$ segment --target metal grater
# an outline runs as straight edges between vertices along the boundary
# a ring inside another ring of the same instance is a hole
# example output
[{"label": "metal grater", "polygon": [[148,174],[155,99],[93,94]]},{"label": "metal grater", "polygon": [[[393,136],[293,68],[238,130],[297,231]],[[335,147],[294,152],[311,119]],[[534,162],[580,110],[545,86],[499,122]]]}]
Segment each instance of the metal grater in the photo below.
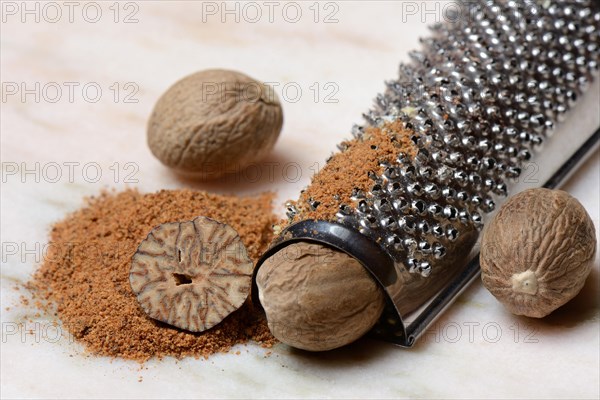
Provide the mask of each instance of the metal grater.
[{"label": "metal grater", "polygon": [[[412,139],[419,151],[414,159],[402,155],[392,163],[382,163],[383,174],[368,172],[373,184],[368,192],[354,191],[351,204],[341,205],[335,221],[301,221],[286,228],[278,240],[259,261],[256,271],[264,260],[294,241],[307,240],[325,243],[342,250],[358,259],[377,279],[389,295],[388,304],[379,324],[372,331],[375,335],[405,346],[411,346],[419,335],[477,274],[478,266],[476,259],[465,267],[427,307],[411,325],[406,325],[398,310],[403,296],[398,280],[399,273],[405,271],[427,277],[453,252],[469,253],[486,219],[508,192],[522,172],[524,163],[529,162],[551,135],[556,123],[562,122],[571,108],[597,75],[600,58],[600,6],[595,0],[570,0],[518,1],[483,0],[462,4],[469,14],[454,23],[434,26],[432,37],[421,40],[422,50],[409,53],[413,63],[400,66],[399,79],[387,82],[385,92],[377,96],[374,108],[365,114],[366,126],[353,126],[352,135],[360,141],[367,126],[384,127],[387,122],[401,121],[406,129],[414,132]],[[595,132],[545,186],[554,187],[598,142],[600,133]],[[292,218],[298,210],[290,204],[287,215]]]}]

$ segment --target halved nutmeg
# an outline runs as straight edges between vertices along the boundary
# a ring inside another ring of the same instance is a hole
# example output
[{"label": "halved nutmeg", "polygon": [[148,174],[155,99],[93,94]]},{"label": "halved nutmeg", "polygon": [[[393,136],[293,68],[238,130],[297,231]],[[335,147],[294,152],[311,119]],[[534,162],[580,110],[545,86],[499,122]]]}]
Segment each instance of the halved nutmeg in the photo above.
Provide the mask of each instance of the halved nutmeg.
[{"label": "halved nutmeg", "polygon": [[230,226],[205,217],[198,217],[192,221],[167,223],[154,228],[141,243],[132,259],[130,274],[130,283],[140,305],[149,317],[192,332],[202,332],[218,324],[231,313],[241,307],[247,298],[250,291],[253,265],[237,232]]}]

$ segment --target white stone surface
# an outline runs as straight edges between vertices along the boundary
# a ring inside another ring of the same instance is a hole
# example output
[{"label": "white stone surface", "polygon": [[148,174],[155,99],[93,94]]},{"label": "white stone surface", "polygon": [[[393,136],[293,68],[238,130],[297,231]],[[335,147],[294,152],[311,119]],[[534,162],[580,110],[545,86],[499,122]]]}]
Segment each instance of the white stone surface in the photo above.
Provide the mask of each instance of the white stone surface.
[{"label": "white stone surface", "polygon": [[[599,261],[578,298],[547,318],[539,321],[512,316],[476,281],[413,349],[407,350],[366,338],[342,350],[315,355],[277,345],[268,357],[265,350],[253,344],[236,348],[241,354],[220,354],[203,361],[194,359],[150,361],[141,368],[137,363],[89,356],[67,337],[56,340],[56,330],[47,317],[34,318],[35,310],[21,305],[16,284],[26,281],[36,267],[51,224],[82,204],[82,199],[107,187],[135,186],[144,191],[188,187],[227,193],[251,193],[267,190],[277,190],[280,205],[285,199],[295,198],[312,173],[348,133],[388,78],[395,77],[397,65],[418,42],[417,37],[428,34],[424,23],[440,19],[445,3],[427,2],[434,13],[424,14],[424,2],[412,2],[418,12],[411,16],[406,2],[298,2],[302,15],[296,24],[293,6],[276,5],[270,23],[268,4],[256,2],[262,13],[260,21],[251,23],[256,11],[243,3],[228,3],[229,10],[239,6],[241,20],[236,24],[234,14],[220,15],[223,2],[193,2],[140,1],[128,3],[96,2],[103,14],[95,24],[95,5],[27,2],[28,9],[39,7],[39,23],[35,14],[24,14],[22,2],[3,2],[1,31],[2,107],[0,120],[2,168],[1,207],[2,262],[1,267],[1,395],[5,398],[409,398],[599,398]],[[214,67],[238,69],[262,81],[273,82],[284,103],[285,127],[270,161],[276,163],[271,177],[267,166],[260,167],[261,179],[241,174],[221,182],[198,183],[176,177],[152,157],[145,143],[145,125],[155,101],[171,84],[191,72]],[[599,228],[600,159],[597,151],[565,187],[582,202]],[[29,93],[22,99],[21,83],[29,90],[40,84],[40,99]],[[93,102],[95,85],[103,90],[98,102]],[[34,169],[39,162],[40,174],[25,174],[23,168]],[[302,175],[296,180],[294,163],[299,164]],[[57,85],[62,89],[62,97],[55,103]],[[96,166],[103,174],[94,184]],[[71,180],[67,163],[75,163]],[[303,90],[297,102],[294,87]],[[338,22],[322,23],[327,15]],[[63,16],[55,21],[57,5]],[[123,23],[127,15],[138,22]],[[124,102],[128,93],[136,103]],[[9,94],[16,84],[20,93]],[[315,7],[321,11],[315,23]],[[70,100],[69,85],[75,88]],[[314,99],[316,86],[321,97]],[[115,87],[121,88],[115,100]]]}]

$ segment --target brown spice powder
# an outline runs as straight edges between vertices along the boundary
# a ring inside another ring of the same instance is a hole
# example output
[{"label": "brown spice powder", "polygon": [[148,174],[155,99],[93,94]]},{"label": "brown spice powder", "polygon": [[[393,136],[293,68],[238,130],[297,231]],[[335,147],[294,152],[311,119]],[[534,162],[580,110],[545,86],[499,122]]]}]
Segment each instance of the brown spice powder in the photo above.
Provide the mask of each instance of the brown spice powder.
[{"label": "brown spice powder", "polygon": [[268,348],[277,341],[270,334],[263,315],[255,310],[249,302],[212,329],[200,334],[187,332],[150,319],[139,306],[129,284],[129,272],[131,259],[139,244],[153,227],[166,222],[191,220],[200,214],[228,224],[236,229],[255,262],[272,239],[272,224],[277,220],[272,211],[273,195],[269,193],[254,197],[219,196],[191,190],[163,191],[151,194],[141,194],[133,189],[118,193],[102,193],[99,197],[89,199],[86,207],[70,215],[52,228],[48,254],[28,286],[38,300],[38,306],[55,312],[69,332],[93,354],[144,361],[152,357],[175,356],[207,356],[216,352],[228,351],[233,345],[253,340]]},{"label": "brown spice powder", "polygon": [[[383,172],[379,161],[393,162],[402,152],[412,158],[416,155],[417,149],[410,137],[416,133],[404,129],[400,120],[387,124],[380,128],[371,127],[366,129],[362,139],[355,139],[343,142],[344,151],[334,154],[321,170],[313,176],[311,184],[301,195],[296,205],[299,211],[291,223],[306,219],[333,220],[341,204],[351,204],[351,193],[354,188],[365,191],[369,191],[374,182],[368,177],[369,170],[379,174]],[[313,211],[308,204],[311,199],[320,203]]]}]

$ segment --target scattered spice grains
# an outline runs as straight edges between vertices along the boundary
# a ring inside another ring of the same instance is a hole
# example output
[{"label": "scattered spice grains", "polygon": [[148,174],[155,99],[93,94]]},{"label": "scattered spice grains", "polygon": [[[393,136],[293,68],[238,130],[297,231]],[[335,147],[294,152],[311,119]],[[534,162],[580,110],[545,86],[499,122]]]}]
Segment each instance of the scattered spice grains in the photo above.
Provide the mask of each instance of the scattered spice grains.
[{"label": "scattered spice grains", "polygon": [[189,221],[201,215],[229,224],[239,233],[251,259],[255,262],[272,239],[272,224],[277,220],[272,211],[273,194],[268,193],[253,197],[224,196],[189,190],[163,191],[151,194],[142,194],[132,189],[122,192],[105,192],[89,199],[87,205],[56,224],[52,229],[47,256],[28,286],[41,307],[56,314],[70,333],[84,345],[92,354],[144,361],[153,357],[174,356],[180,358],[185,356],[206,357],[216,352],[226,352],[234,345],[252,340],[270,348],[276,341],[270,333],[263,315],[254,309],[249,301],[215,327],[203,333],[190,333],[150,319],[141,309],[130,287],[129,274],[131,259],[139,244],[155,226],[172,221]]},{"label": "scattered spice grains", "polygon": [[[306,219],[333,220],[341,204],[352,204],[350,197],[354,188],[367,192],[373,183],[368,174],[369,170],[379,174],[383,172],[379,161],[393,162],[402,152],[411,158],[415,157],[417,149],[410,137],[416,133],[405,129],[400,121],[385,124],[382,128],[370,127],[366,129],[361,139],[353,139],[342,143],[344,150],[333,155],[325,165],[312,179],[311,184],[301,195],[299,201],[295,202],[298,212],[292,222]],[[318,206],[313,209],[307,205],[311,202],[317,202]]]}]

